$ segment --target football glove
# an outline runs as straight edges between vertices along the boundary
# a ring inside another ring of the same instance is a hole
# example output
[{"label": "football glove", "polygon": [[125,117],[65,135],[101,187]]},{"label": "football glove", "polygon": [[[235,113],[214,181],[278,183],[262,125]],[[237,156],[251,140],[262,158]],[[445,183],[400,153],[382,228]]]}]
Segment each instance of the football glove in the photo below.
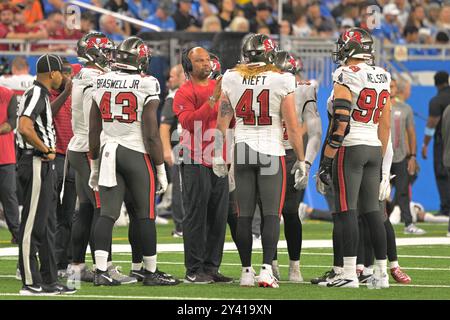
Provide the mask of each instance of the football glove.
[{"label": "football glove", "polygon": [[318,176],[321,182],[327,186],[331,186],[332,184],[332,177],[331,179],[332,171],[332,167],[333,159],[328,157],[324,156],[320,164],[319,170],[318,172]]},{"label": "football glove", "polygon": [[294,164],[290,173],[295,175],[294,180],[295,181],[294,188],[298,190],[302,190],[306,188],[308,181],[308,177],[310,166],[305,163],[307,162],[303,161],[297,160]]},{"label": "football glove", "polygon": [[95,159],[97,160],[90,160],[90,168],[91,170],[89,179],[88,184],[91,189],[93,189],[93,191],[98,192],[99,190],[99,159]]},{"label": "football glove", "polygon": [[159,188],[156,192],[157,195],[160,195],[166,192],[168,186],[168,182],[167,178],[164,164],[161,164],[156,166],[157,175],[157,179],[159,184]]}]

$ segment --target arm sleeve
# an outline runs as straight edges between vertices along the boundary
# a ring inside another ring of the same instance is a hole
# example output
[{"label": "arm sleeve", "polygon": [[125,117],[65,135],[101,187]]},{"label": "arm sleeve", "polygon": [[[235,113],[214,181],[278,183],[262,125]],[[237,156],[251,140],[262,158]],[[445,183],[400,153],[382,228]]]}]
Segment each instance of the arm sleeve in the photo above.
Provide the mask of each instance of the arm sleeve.
[{"label": "arm sleeve", "polygon": [[191,132],[194,132],[194,123],[197,121],[204,121],[208,120],[209,116],[212,111],[208,101],[203,104],[200,108],[196,109],[195,108],[192,97],[189,97],[189,92],[180,88],[175,95],[174,99],[173,108],[174,113],[178,118],[179,122],[183,128]]},{"label": "arm sleeve", "polygon": [[7,111],[7,121],[10,125],[13,130],[16,128],[17,118],[17,107],[18,105],[17,100],[15,95],[12,95],[12,96],[9,103]]},{"label": "arm sleeve", "polygon": [[308,143],[307,143],[305,155],[305,160],[309,162],[309,163],[313,163],[319,152],[321,143],[322,135],[322,129],[321,120],[319,114],[317,110],[317,106],[315,101],[310,101],[305,105],[303,115],[303,119],[307,126]]},{"label": "arm sleeve", "polygon": [[382,166],[382,175],[385,175],[390,174],[391,166],[393,158],[394,153],[393,150],[392,142],[391,138],[391,134],[389,134],[388,143],[385,155],[383,159]]}]

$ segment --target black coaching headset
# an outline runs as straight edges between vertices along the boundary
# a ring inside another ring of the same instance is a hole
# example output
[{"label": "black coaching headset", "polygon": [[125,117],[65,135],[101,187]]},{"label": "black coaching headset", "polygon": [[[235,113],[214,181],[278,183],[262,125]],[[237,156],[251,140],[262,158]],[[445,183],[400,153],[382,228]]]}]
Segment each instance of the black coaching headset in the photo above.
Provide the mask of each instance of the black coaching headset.
[{"label": "black coaching headset", "polygon": [[189,74],[193,71],[193,66],[189,56],[190,51],[199,46],[192,46],[182,50],[181,62],[185,75],[186,73],[186,78],[189,78]]}]

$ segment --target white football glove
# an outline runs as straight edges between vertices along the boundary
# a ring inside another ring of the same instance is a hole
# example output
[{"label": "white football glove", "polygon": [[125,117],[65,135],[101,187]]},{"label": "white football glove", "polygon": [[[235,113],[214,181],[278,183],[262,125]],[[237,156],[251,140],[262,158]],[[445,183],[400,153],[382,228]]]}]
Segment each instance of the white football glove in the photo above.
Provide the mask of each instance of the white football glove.
[{"label": "white football glove", "polygon": [[390,174],[388,173],[382,175],[382,180],[380,184],[379,191],[379,200],[382,201],[389,199],[389,197],[391,193],[391,186],[390,181],[396,176],[394,175],[390,176]]},{"label": "white football glove", "polygon": [[159,183],[159,188],[157,192],[156,190],[156,194],[159,195],[163,194],[167,189],[168,185],[168,181],[167,178],[164,164],[161,164],[156,166],[157,175],[157,179]]},{"label": "white football glove", "polygon": [[95,159],[97,160],[90,160],[90,168],[91,170],[88,184],[91,189],[93,189],[93,191],[98,192],[99,190],[99,159]]},{"label": "white football glove", "polygon": [[302,190],[306,188],[308,182],[309,166],[310,165],[307,165],[305,161],[303,161],[297,160],[292,168],[291,173],[295,175],[294,179],[295,181],[294,188],[298,190]]},{"label": "white football glove", "polygon": [[213,157],[213,171],[215,175],[221,178],[227,176],[228,174],[228,169],[227,165],[221,156],[217,156],[219,157]]}]

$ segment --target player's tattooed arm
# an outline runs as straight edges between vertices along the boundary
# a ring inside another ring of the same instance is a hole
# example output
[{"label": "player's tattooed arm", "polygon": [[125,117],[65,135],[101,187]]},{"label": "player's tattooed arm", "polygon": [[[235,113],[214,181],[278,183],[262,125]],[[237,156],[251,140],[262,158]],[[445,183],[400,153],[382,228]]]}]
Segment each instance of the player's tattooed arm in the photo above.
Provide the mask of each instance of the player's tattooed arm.
[{"label": "player's tattooed arm", "polygon": [[215,150],[223,150],[223,144],[226,136],[226,132],[229,127],[234,115],[234,111],[230,101],[226,94],[222,92],[220,99],[219,109],[217,121],[217,130],[215,138]]},{"label": "player's tattooed arm", "polygon": [[144,106],[144,110],[142,116],[142,126],[141,124],[143,138],[145,147],[147,152],[156,165],[161,165],[164,161],[162,143],[158,127],[157,114],[157,109],[159,104],[159,100],[151,100]]},{"label": "player's tattooed arm", "polygon": [[95,160],[99,157],[100,143],[100,135],[102,131],[102,120],[100,111],[96,102],[93,99],[92,104],[90,111],[89,122],[89,149],[92,159]]}]

